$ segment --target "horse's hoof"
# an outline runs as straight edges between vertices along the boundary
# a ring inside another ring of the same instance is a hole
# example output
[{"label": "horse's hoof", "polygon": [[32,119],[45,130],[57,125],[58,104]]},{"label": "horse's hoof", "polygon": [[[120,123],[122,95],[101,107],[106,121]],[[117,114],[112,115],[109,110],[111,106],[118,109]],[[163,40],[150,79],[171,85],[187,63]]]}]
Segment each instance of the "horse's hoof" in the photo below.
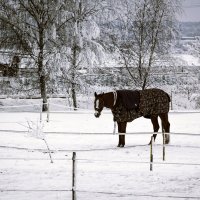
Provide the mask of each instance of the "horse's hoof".
[{"label": "horse's hoof", "polygon": [[124,145],[120,144],[119,143],[117,147],[124,147]]},{"label": "horse's hoof", "polygon": [[170,142],[170,140],[165,140],[165,144],[169,144]]},{"label": "horse's hoof", "polygon": [[168,135],[166,135],[165,140],[165,144],[169,144],[170,142],[170,136]]},{"label": "horse's hoof", "polygon": [[[151,139],[150,142],[149,141],[148,145],[151,145]],[[153,139],[154,144],[155,143],[155,139]]]},{"label": "horse's hoof", "polygon": [[147,144],[150,145],[151,145],[151,141]]}]

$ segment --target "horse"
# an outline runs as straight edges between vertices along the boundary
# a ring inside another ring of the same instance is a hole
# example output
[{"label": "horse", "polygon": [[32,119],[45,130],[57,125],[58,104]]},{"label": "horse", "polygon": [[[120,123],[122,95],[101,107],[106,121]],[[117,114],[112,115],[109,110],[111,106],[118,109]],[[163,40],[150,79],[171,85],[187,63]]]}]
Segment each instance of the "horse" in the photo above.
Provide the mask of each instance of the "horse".
[{"label": "horse", "polygon": [[[154,88],[150,89],[140,90],[119,90],[112,92],[97,94],[95,91],[94,95],[95,97],[94,102],[95,118],[99,118],[104,107],[111,109],[114,119],[113,117],[114,122],[117,122],[118,128],[118,133],[122,133],[124,134],[119,134],[119,138],[118,147],[125,147],[125,137],[127,122],[131,122],[135,119],[140,117],[144,117],[151,120],[155,134],[153,136],[154,142],[158,131],[160,127],[158,121],[158,117],[160,117],[162,126],[162,132],[169,133],[165,135],[165,144],[168,144],[170,141],[170,124],[168,118],[169,106],[170,98],[168,94],[162,90]],[[149,145],[152,142],[150,141]]]}]

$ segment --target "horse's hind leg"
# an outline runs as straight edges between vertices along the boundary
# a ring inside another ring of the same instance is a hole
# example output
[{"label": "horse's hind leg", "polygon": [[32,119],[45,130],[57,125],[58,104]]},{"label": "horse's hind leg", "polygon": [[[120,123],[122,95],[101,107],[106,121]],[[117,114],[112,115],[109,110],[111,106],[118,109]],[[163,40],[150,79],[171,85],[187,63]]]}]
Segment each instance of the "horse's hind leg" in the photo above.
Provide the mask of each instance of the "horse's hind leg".
[{"label": "horse's hind leg", "polygon": [[[154,132],[158,132],[158,131],[160,127],[159,126],[158,119],[158,115],[152,115],[151,117],[151,121],[153,125]],[[153,134],[154,141],[155,141],[157,134]],[[149,144],[151,144],[151,139],[150,142]]]},{"label": "horse's hind leg", "polygon": [[[122,135],[119,135],[119,139],[117,147],[121,147],[122,143]],[[121,123],[119,122],[117,122],[118,126],[118,133],[122,132],[121,131]]]},{"label": "horse's hind leg", "polygon": [[125,138],[126,128],[127,122],[117,122],[118,124],[118,133],[122,133],[125,135],[119,135],[119,140],[118,147],[124,147],[125,145]]},{"label": "horse's hind leg", "polygon": [[163,128],[162,132],[164,133],[168,133],[166,134],[165,135],[165,144],[169,144],[170,140],[170,134],[169,136],[170,130],[170,124],[168,120],[168,113],[164,113],[159,115],[161,119],[162,123],[162,130]]}]

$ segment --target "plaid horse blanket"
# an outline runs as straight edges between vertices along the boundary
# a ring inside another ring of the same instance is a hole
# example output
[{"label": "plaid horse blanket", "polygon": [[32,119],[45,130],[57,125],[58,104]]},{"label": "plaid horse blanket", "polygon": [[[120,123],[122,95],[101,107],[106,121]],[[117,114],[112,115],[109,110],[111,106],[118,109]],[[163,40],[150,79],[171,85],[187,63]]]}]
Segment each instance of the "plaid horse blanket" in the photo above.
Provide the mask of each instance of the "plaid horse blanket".
[{"label": "plaid horse blanket", "polygon": [[[150,118],[153,115],[157,115],[163,113],[168,113],[169,111],[169,106],[170,98],[168,94],[162,90],[154,88],[153,89],[139,90],[138,93],[134,91],[132,91],[134,93],[130,94],[131,90],[128,90],[128,94],[127,95],[127,90],[123,91],[116,91],[117,93],[117,99],[116,104],[113,109],[112,112],[114,119],[114,121],[121,122],[130,122],[137,118],[138,118],[142,116],[146,118]],[[131,106],[130,104],[130,100],[132,97],[133,99],[133,105]],[[128,103],[128,107],[125,100],[127,98],[129,98]],[[134,94],[136,99],[138,100],[134,100]],[[132,107],[131,109],[129,108]]]}]

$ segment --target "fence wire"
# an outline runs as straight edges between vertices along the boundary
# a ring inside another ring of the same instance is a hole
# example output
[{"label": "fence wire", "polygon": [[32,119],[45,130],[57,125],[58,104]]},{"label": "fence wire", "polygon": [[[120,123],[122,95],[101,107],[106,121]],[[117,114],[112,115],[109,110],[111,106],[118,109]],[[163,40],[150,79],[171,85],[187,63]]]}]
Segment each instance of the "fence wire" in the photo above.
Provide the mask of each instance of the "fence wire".
[{"label": "fence wire", "polygon": [[[158,198],[180,199],[200,199],[200,196],[189,196],[167,195],[159,195],[132,193],[123,193],[99,191],[87,191],[76,189],[75,191],[79,193],[87,193],[105,195],[125,196],[142,197]],[[64,189],[42,189],[38,190],[26,189],[28,190],[20,189],[6,189],[0,188],[0,192],[39,192],[43,193],[48,192],[72,192],[72,190]],[[68,134],[89,135],[87,134],[96,135],[117,135],[119,134],[107,133],[96,133],[66,132],[43,132],[46,134]],[[0,160],[11,160],[32,161],[47,161],[51,160],[47,158],[20,158],[14,157],[12,158],[0,158]],[[200,163],[192,163],[164,162],[153,162],[153,164],[164,165],[171,165],[200,166]],[[116,163],[122,163],[120,162],[126,163],[149,164],[149,162],[145,162],[145,161],[142,162],[130,160],[122,160],[124,161],[116,160],[109,160],[109,162]],[[68,113],[77,113],[88,114],[93,113],[93,111],[88,109],[85,109],[77,108],[77,110],[82,112],[73,111],[69,111],[61,112],[65,114]],[[0,146],[0,148],[11,148],[21,150],[31,150],[36,151],[47,152],[47,150],[45,149],[33,149],[16,147]],[[108,162],[108,160],[94,159],[76,159],[76,161],[83,162]],[[9,106],[1,106],[0,109],[3,108],[12,108],[17,107],[15,108],[23,107],[40,106],[43,104],[33,104],[31,105]],[[193,136],[197,137],[200,136],[200,134],[186,133],[169,133],[173,135]],[[0,130],[0,132],[15,133],[27,133],[28,131],[6,130]],[[200,148],[200,147],[173,145],[167,145],[168,147],[189,148]],[[151,132],[140,132],[142,133],[137,132],[135,133],[126,133],[127,135],[129,134],[140,135],[155,134]],[[64,108],[65,109],[74,109],[74,108],[57,104],[49,103],[52,105]],[[73,159],[65,158],[55,158],[52,160],[65,161],[71,160]],[[61,149],[63,150],[52,150],[50,151],[54,152],[64,151],[71,152],[75,150],[65,150]],[[59,112],[50,112],[49,110],[49,113],[61,113]],[[192,111],[192,113],[200,113],[199,111],[195,112]],[[89,149],[84,151],[93,151]],[[11,123],[20,123],[18,122],[10,122]],[[163,134],[161,133],[155,133],[157,134]],[[178,113],[182,113],[183,112],[178,112]],[[0,122],[0,123],[4,123],[4,122]],[[5,123],[9,123],[9,122],[5,122]],[[174,111],[171,112],[175,113]],[[106,150],[108,149],[103,149]]]},{"label": "fence wire", "polygon": [[[101,195],[111,195],[119,197],[119,196],[122,197],[143,197],[156,198],[161,199],[159,198],[177,199],[195,199],[199,200],[200,198],[200,196],[189,196],[169,195],[158,195],[148,194],[130,193],[111,192],[99,191],[88,191],[76,189],[75,192],[78,193],[98,194]],[[68,189],[43,189],[39,190],[27,189],[28,190],[22,189],[6,189],[0,188],[0,192],[31,192],[38,193],[55,192],[72,192],[72,190]]]},{"label": "fence wire", "polygon": [[182,199],[197,199],[199,200],[200,198],[200,196],[186,196],[170,195],[160,195],[146,194],[130,193],[122,193],[112,192],[96,191],[88,191],[80,190],[76,190],[77,192],[84,193],[100,194],[109,195],[113,195],[127,197],[127,196],[140,197],[144,197],[161,198],[165,198]]}]

